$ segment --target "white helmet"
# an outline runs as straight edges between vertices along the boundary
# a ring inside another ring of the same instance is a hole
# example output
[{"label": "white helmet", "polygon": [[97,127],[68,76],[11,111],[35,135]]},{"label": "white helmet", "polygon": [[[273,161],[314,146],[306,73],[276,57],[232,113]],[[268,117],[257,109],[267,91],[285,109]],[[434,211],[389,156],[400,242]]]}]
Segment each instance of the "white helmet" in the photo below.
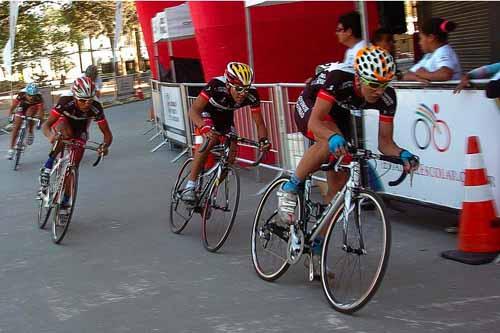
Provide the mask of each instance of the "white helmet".
[{"label": "white helmet", "polygon": [[377,46],[369,46],[371,47],[366,47],[358,51],[354,64],[354,68],[357,74],[363,79],[367,81],[373,82],[386,83],[391,81],[394,77],[396,73],[396,66],[393,57],[385,50]]}]

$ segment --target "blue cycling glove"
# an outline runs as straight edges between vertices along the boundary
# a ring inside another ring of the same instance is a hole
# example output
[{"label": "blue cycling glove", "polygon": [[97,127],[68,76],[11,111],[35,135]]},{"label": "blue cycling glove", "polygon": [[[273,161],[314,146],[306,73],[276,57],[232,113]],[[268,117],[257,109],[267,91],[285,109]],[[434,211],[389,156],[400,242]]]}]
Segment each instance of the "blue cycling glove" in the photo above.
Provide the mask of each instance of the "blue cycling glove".
[{"label": "blue cycling glove", "polygon": [[409,165],[411,168],[415,168],[419,166],[419,160],[418,156],[415,155],[406,150],[402,150],[399,155],[400,155],[400,157],[403,161],[405,165]]},{"label": "blue cycling glove", "polygon": [[402,150],[399,155],[403,162],[407,163],[411,162],[410,161],[414,156],[413,154],[406,150]]},{"label": "blue cycling glove", "polygon": [[331,136],[328,141],[329,145],[329,148],[330,152],[335,153],[338,149],[345,148],[347,145],[347,143],[343,136],[339,134],[335,134]]}]

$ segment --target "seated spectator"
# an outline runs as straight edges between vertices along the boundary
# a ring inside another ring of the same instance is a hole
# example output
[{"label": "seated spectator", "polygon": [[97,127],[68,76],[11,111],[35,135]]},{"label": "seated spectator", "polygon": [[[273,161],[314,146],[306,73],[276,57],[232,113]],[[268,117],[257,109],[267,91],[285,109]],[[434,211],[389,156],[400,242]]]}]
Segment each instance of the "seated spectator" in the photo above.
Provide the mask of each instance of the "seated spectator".
[{"label": "seated spectator", "polygon": [[461,81],[454,91],[455,94],[458,93],[466,87],[471,87],[470,80],[473,79],[482,79],[491,78],[491,80],[488,84],[486,88],[486,96],[489,98],[500,98],[500,62],[484,66],[475,69],[463,75]]},{"label": "seated spectator", "polygon": [[418,81],[424,83],[428,83],[432,81],[441,81],[456,80],[460,79],[461,69],[457,55],[448,43],[448,34],[456,29],[456,23],[440,18],[432,18],[423,24],[419,37],[419,44],[425,54],[423,58],[416,64],[404,75],[403,80],[410,81]]}]

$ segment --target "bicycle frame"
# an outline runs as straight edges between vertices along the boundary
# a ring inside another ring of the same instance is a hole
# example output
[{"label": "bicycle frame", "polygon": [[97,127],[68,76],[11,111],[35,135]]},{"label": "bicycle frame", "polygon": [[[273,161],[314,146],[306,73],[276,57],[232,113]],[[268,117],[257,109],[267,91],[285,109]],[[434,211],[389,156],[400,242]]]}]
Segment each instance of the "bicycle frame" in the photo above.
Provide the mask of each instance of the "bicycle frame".
[{"label": "bicycle frame", "polygon": [[231,142],[230,140],[226,140],[225,142],[214,147],[211,151],[213,153],[222,153],[219,161],[211,168],[199,176],[200,183],[204,177],[209,177],[209,180],[203,185],[199,186],[203,188],[199,193],[201,193],[199,196],[199,202],[203,202],[204,197],[208,192],[210,188],[211,184],[221,178],[222,173],[229,163],[228,159],[229,157]]},{"label": "bicycle frame", "polygon": [[[343,216],[344,228],[346,228],[348,214],[345,214],[351,210],[352,193],[360,186],[360,171],[361,167],[359,161],[352,161],[346,165],[339,166],[342,159],[339,159],[335,168],[342,168],[349,169],[350,175],[346,184],[332,199],[324,211],[319,219],[311,228],[309,232],[307,230],[307,224],[309,217],[305,213],[304,220],[300,221],[303,226],[304,235],[307,241],[308,242],[312,242],[318,235],[320,231],[325,225],[332,218],[334,213],[338,210],[342,203],[344,203],[344,212]],[[311,211],[310,205],[312,202],[310,198],[311,188],[311,178],[308,178],[305,183],[304,198],[304,212],[306,211],[306,207]]]}]

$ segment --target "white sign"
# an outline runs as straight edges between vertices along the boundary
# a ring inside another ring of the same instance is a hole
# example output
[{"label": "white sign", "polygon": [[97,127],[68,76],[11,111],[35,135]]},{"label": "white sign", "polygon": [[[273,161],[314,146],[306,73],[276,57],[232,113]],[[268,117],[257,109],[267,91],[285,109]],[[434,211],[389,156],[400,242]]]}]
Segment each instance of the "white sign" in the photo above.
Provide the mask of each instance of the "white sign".
[{"label": "white sign", "polygon": [[[500,203],[500,151],[498,147],[500,135],[500,108],[494,100],[486,99],[484,90],[468,90],[456,95],[450,90],[397,89],[398,106],[394,123],[394,140],[399,146],[408,150],[420,157],[421,166],[414,177],[412,188],[408,179],[397,187],[389,187],[388,181],[395,180],[401,174],[400,167],[379,161],[376,170],[377,174],[382,176],[384,192],[453,208],[460,208],[464,197],[464,190],[463,186],[467,140],[468,136],[478,136],[497,207]],[[378,111],[366,111],[365,124],[367,148],[377,152],[378,132]]]},{"label": "white sign", "polygon": [[166,38],[170,40],[175,39],[188,38],[194,36],[194,29],[193,24],[191,19],[189,7],[187,3],[178,6],[166,8],[164,12],[165,14]]},{"label": "white sign", "polygon": [[185,128],[184,113],[180,87],[175,87],[161,86],[161,91],[163,106],[164,116],[164,120],[166,128],[166,133],[168,138],[183,144],[187,144],[187,133]]},{"label": "white sign", "polygon": [[151,20],[151,24],[153,37],[153,42],[157,42],[159,39],[159,32],[158,19],[155,15]]},{"label": "white sign", "polygon": [[9,1],[9,38],[3,52],[3,61],[8,75],[12,76],[12,54],[14,49],[15,43],[16,27],[20,1]]},{"label": "white sign", "polygon": [[134,76],[132,75],[130,76],[124,76],[118,77],[116,78],[117,86],[117,96],[121,98],[133,96],[135,92],[134,87]]},{"label": "white sign", "polygon": [[153,33],[153,42],[157,42],[161,40],[163,40],[167,38],[167,28],[166,24],[165,13],[163,12],[159,12],[153,17],[151,21]]}]

